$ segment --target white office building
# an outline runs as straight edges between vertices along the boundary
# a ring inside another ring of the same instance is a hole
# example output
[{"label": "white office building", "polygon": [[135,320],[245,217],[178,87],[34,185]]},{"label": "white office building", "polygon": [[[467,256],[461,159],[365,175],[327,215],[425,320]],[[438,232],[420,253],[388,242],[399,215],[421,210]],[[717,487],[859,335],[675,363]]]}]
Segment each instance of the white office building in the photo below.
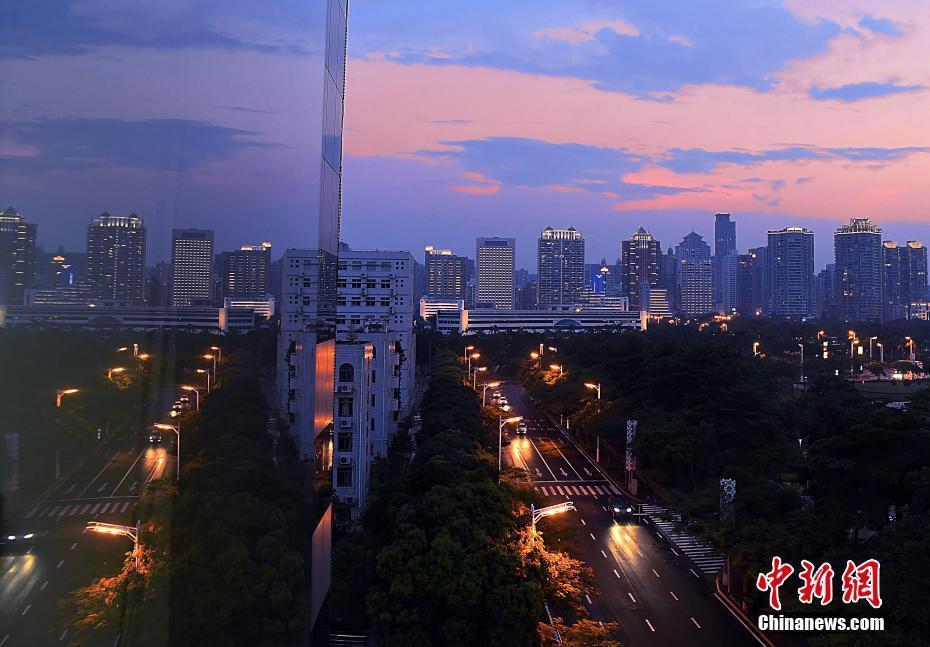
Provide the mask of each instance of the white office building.
[{"label": "white office building", "polygon": [[515,238],[480,237],[476,242],[476,289],[475,302],[480,307],[502,310],[512,310],[514,306]]}]

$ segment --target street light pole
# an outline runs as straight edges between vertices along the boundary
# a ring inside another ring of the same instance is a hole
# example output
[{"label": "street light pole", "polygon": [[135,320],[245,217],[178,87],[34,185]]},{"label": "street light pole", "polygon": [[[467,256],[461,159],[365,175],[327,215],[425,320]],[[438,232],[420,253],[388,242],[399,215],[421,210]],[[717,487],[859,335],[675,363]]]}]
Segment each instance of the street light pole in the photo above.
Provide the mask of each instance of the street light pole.
[{"label": "street light pole", "polygon": [[137,520],[135,527],[94,521],[88,522],[86,529],[96,533],[123,536],[127,537],[133,541],[133,553],[137,571],[139,567],[139,549],[140,521]]},{"label": "street light pole", "polygon": [[64,396],[74,394],[80,391],[76,388],[70,388],[62,389],[56,389],[56,419],[55,429],[56,443],[55,466],[55,476],[56,482],[60,477],[60,441],[61,431],[60,414],[59,410],[62,405],[62,400]]},{"label": "street light pole", "polygon": [[571,510],[576,510],[572,501],[565,502],[537,509],[531,502],[531,546],[535,544],[535,537],[537,533],[536,528],[537,522],[544,517],[562,513]]},{"label": "street light pole", "polygon": [[597,399],[600,400],[601,398],[601,383],[585,383],[585,387],[591,389],[596,390],[597,394]]},{"label": "street light pole", "polygon": [[805,352],[803,343],[799,343],[798,345],[800,349],[800,381],[803,386],[805,379],[804,367],[805,357]]},{"label": "street light pole", "polygon": [[174,425],[163,423],[157,423],[153,426],[160,430],[171,430],[177,435],[177,447],[176,470],[176,481],[179,490],[181,453],[180,448],[180,421],[178,424]]},{"label": "street light pole", "polygon": [[195,393],[195,410],[199,411],[199,389],[193,386],[187,385],[183,385],[179,387],[183,390]]},{"label": "street light pole", "polygon": [[196,369],[196,372],[202,374],[206,374],[206,379],[207,393],[211,393],[211,380],[210,373],[209,369]]},{"label": "street light pole", "polygon": [[477,376],[478,372],[486,371],[488,367],[476,367],[473,372],[473,378],[472,380],[473,384],[472,386],[473,390],[477,390]]},{"label": "street light pole", "polygon": [[486,405],[486,392],[488,388],[497,388],[500,384],[501,383],[498,381],[486,383],[483,387],[482,394],[482,406]]},{"label": "street light pole", "polygon": [[500,477],[502,469],[502,442],[503,430],[506,425],[512,423],[522,421],[522,416],[513,417],[505,419],[501,416],[499,416],[499,435],[498,458],[498,483],[500,483]]},{"label": "street light pole", "polygon": [[869,338],[869,357],[870,361],[873,360],[873,342],[879,338],[875,336],[873,336]]}]

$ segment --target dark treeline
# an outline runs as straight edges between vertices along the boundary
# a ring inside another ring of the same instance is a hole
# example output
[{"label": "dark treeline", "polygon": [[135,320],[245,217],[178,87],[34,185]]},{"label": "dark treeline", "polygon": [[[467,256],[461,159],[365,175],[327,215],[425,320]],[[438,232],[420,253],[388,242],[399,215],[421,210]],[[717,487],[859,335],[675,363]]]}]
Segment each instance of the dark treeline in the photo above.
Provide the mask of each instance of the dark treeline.
[{"label": "dark treeline", "polygon": [[[768,569],[775,554],[799,567],[800,559],[834,564],[837,588],[847,559],[860,562],[873,557],[882,562],[884,634],[858,637],[860,644],[910,645],[930,642],[930,582],[914,575],[930,565],[930,391],[916,398],[906,413],[866,399],[849,383],[813,366],[810,387],[805,393],[793,389],[797,364],[754,358],[732,334],[700,332],[691,327],[663,327],[642,333],[584,334],[545,340],[559,351],[546,351],[543,367],[563,362],[566,374],[557,380],[550,370],[547,380],[527,356],[538,349],[539,335],[490,336],[472,341],[492,363],[503,355],[522,357],[526,387],[554,414],[570,416],[572,429],[580,441],[590,443],[600,435],[602,461],[622,470],[627,419],[639,421],[634,447],[641,479],[664,501],[683,511],[697,531],[712,539],[729,555],[737,569],[750,577]],[[737,483],[734,522],[720,520],[720,478],[734,478]],[[807,608],[801,613],[876,615],[870,607],[842,605],[837,598],[825,611]],[[603,398],[600,402],[584,382],[601,382]],[[829,638],[817,638],[818,644],[833,644]]]}]

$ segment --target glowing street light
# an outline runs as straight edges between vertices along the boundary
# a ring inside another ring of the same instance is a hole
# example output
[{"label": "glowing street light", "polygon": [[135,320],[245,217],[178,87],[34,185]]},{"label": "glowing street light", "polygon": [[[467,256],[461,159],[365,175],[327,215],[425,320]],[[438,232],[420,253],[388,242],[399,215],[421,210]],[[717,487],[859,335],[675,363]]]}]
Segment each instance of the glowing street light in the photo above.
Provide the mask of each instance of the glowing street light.
[{"label": "glowing street light", "polygon": [[139,354],[136,356],[138,360],[140,360],[144,361],[149,359],[152,357],[151,355],[146,353],[141,353],[143,354]]},{"label": "glowing street light", "polygon": [[208,360],[212,360],[213,366],[213,373],[215,376],[216,372],[217,364],[217,359],[216,355],[210,354],[205,354],[204,353],[203,358]]},{"label": "glowing street light", "polygon": [[108,380],[112,380],[112,378],[113,374],[125,372],[126,368],[124,367],[114,367],[108,369]]},{"label": "glowing street light", "polygon": [[63,396],[78,393],[80,389],[74,388],[68,388],[64,389],[56,389],[56,408],[61,408]]},{"label": "glowing street light", "polygon": [[477,390],[477,376],[478,372],[487,371],[487,367],[477,367],[473,370],[472,385],[473,389]]},{"label": "glowing street light", "polygon": [[468,355],[466,359],[467,359],[467,370],[470,375],[471,372],[471,360],[480,358],[480,353],[476,352]]},{"label": "glowing street light", "polygon": [[139,566],[139,545],[140,523],[138,520],[135,527],[94,521],[90,521],[85,529],[96,533],[117,536],[125,536],[133,541],[133,553],[135,560],[137,570]]},{"label": "glowing street light", "polygon": [[753,344],[753,357],[758,357],[761,353],[761,342],[756,340]]},{"label": "glowing street light", "polygon": [[535,537],[537,533],[536,526],[538,521],[543,518],[549,516],[566,512],[570,510],[576,510],[572,501],[568,501],[557,504],[537,509],[531,502],[531,517],[532,521],[531,532],[531,545],[535,544]]},{"label": "glowing street light", "polygon": [[212,346],[211,345],[210,350],[214,351],[217,354],[219,363],[221,364],[222,362],[222,348],[218,346]]},{"label": "glowing street light", "polygon": [[802,385],[805,381],[804,365],[805,359],[805,352],[803,343],[799,343],[798,345],[800,349],[800,381]]},{"label": "glowing street light", "polygon": [[482,405],[485,405],[486,401],[486,392],[488,388],[495,388],[500,386],[501,382],[497,381],[487,383],[483,386],[482,395]]},{"label": "glowing street light", "polygon": [[869,338],[869,359],[872,360],[873,358],[873,346],[874,342],[879,338],[876,336],[872,336],[870,337]]},{"label": "glowing street light", "polygon": [[504,427],[509,424],[517,423],[523,420],[523,416],[517,416],[504,419],[502,416],[499,416],[499,430],[498,463],[498,484],[500,481],[500,476],[502,468],[502,440]]},{"label": "glowing street light", "polygon": [[123,346],[125,347],[120,347],[116,349],[116,352],[125,352],[125,351],[129,350],[128,347]]},{"label": "glowing street light", "polygon": [[916,362],[915,348],[914,343],[915,345],[915,341],[912,337],[908,336],[904,338],[906,343],[910,350],[909,359],[912,364]]},{"label": "glowing street light", "polygon": [[463,360],[467,360],[468,354],[469,356],[469,351],[475,350],[475,346],[471,345],[469,345],[465,347],[465,351],[463,355]]},{"label": "glowing street light", "polygon": [[876,344],[879,349],[880,353],[880,362],[883,366],[884,362],[884,348],[883,343],[880,342]]},{"label": "glowing street light", "polygon": [[55,476],[56,480],[60,478],[60,418],[58,410],[62,405],[63,396],[79,393],[79,389],[75,388],[60,388],[56,390],[56,404],[55,437],[56,444],[55,457]]},{"label": "glowing street light", "polygon": [[553,371],[558,371],[560,376],[564,375],[563,365],[559,364],[551,364],[549,368]]},{"label": "glowing street light", "polygon": [[597,394],[597,399],[600,400],[601,398],[601,383],[585,383],[584,386],[589,389],[596,390]]},{"label": "glowing street light", "polygon": [[547,347],[549,351],[556,352],[558,351],[557,347],[551,346],[549,346]]},{"label": "glowing street light", "polygon": [[180,461],[181,457],[180,448],[180,421],[178,424],[174,425],[163,423],[156,423],[152,426],[157,429],[167,431],[173,431],[177,437],[177,448],[176,467],[176,482],[179,487],[180,473]]},{"label": "glowing street light", "polygon": [[206,379],[207,393],[210,393],[211,389],[211,375],[209,369],[196,369],[196,373],[206,375]]},{"label": "glowing street light", "polygon": [[185,391],[192,392],[195,394],[195,410],[199,411],[199,389],[193,386],[189,385],[181,385],[180,388]]}]

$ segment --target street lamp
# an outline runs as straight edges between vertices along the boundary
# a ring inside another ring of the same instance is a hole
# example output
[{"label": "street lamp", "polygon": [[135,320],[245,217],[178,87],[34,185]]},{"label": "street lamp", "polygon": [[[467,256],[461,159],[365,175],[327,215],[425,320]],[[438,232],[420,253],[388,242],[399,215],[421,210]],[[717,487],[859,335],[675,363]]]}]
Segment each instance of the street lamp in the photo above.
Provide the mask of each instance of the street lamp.
[{"label": "street lamp", "polygon": [[210,373],[209,369],[196,369],[196,373],[202,374],[206,374],[206,379],[207,393],[210,393],[211,389],[211,380]]},{"label": "street lamp", "polygon": [[136,356],[138,360],[147,360],[151,358],[151,354],[143,353]]},{"label": "street lamp", "polygon": [[557,347],[551,346],[549,346],[547,347],[549,351],[556,352],[558,351]]},{"label": "street lamp", "polygon": [[503,430],[506,425],[519,422],[523,420],[523,416],[517,416],[504,419],[502,416],[499,416],[499,430],[498,463],[498,484],[500,481],[500,475],[502,467],[502,442]]},{"label": "street lamp", "polygon": [[60,436],[61,432],[60,427],[60,416],[58,410],[62,405],[63,396],[78,393],[80,389],[74,388],[56,389],[56,390],[56,422],[55,427],[56,443],[55,466],[55,476],[56,480],[60,478]]},{"label": "street lamp", "polygon": [[802,385],[805,381],[804,366],[805,357],[804,352],[804,347],[803,343],[799,343],[798,345],[800,349],[800,381]]},{"label": "street lamp", "polygon": [[601,398],[601,383],[585,383],[584,386],[589,389],[596,390],[597,394],[597,399],[600,400]]},{"label": "street lamp", "polygon": [[482,372],[487,370],[487,367],[476,367],[473,371],[473,377],[472,382],[473,380],[473,389],[475,389],[476,391],[477,386],[476,381],[477,383],[477,376],[478,372]]},{"label": "street lamp", "polygon": [[[883,366],[884,362],[884,348],[883,343],[879,342],[877,345],[880,351],[880,362]],[[884,374],[882,370],[882,375]]]},{"label": "street lamp", "polygon": [[180,388],[185,391],[194,392],[195,396],[195,410],[199,411],[199,389],[193,386],[189,385],[181,385]]},{"label": "street lamp", "polygon": [[859,344],[859,340],[853,335],[850,339],[850,375],[854,374],[855,351],[855,347]]},{"label": "street lamp", "polygon": [[114,373],[120,373],[125,372],[126,368],[124,367],[113,367],[108,369],[108,380],[112,380],[112,377]]},{"label": "street lamp", "polygon": [[476,353],[472,353],[467,356],[467,369],[470,374],[471,372],[471,360],[480,358],[480,353],[474,352]]},{"label": "street lamp", "polygon": [[761,343],[760,341],[755,341],[753,344],[753,357],[757,357],[760,355]]},{"label": "street lamp", "polygon": [[909,360],[912,364],[916,363],[916,359],[914,347],[915,340],[912,337],[908,336],[905,339],[906,345],[909,346],[910,352],[909,356]]},{"label": "street lamp", "polygon": [[531,502],[531,517],[532,521],[531,540],[531,546],[535,544],[536,529],[536,525],[539,520],[545,517],[566,512],[570,510],[576,510],[572,501],[565,502],[537,509]]},{"label": "street lamp", "polygon": [[123,346],[125,347],[120,347],[116,349],[116,352],[125,352],[125,351],[129,350],[128,347]]},{"label": "street lamp", "polygon": [[210,349],[215,352],[218,356],[218,360],[221,365],[222,361],[222,348],[218,346],[211,346]]},{"label": "street lamp", "polygon": [[177,447],[176,470],[176,482],[179,487],[180,473],[180,461],[181,457],[180,450],[180,421],[177,425],[173,425],[165,423],[156,423],[153,425],[156,429],[168,431],[169,430],[174,432],[177,437]]},{"label": "street lamp", "polygon": [[86,529],[96,533],[127,537],[133,541],[133,553],[135,560],[137,571],[139,566],[139,554],[138,550],[139,546],[140,522],[138,520],[135,527],[94,521],[87,523]]},{"label": "street lamp", "polygon": [[469,353],[469,351],[473,350],[476,348],[472,345],[470,345],[465,347],[465,351],[462,358],[467,360],[467,357]]},{"label": "street lamp", "polygon": [[217,359],[216,355],[210,354],[205,354],[204,353],[203,358],[208,360],[212,360],[213,364],[213,373],[215,376],[216,372],[217,364]]},{"label": "street lamp", "polygon": [[497,381],[487,383],[483,386],[482,395],[482,405],[484,406],[486,402],[486,392],[488,388],[495,388],[500,386],[501,382]]},{"label": "street lamp", "polygon": [[559,364],[550,364],[550,369],[554,371],[558,370],[561,377],[564,374],[563,365]]},{"label": "street lamp", "polygon": [[876,336],[871,336],[873,337],[869,337],[869,359],[872,360],[873,358],[873,342],[879,338]]}]

